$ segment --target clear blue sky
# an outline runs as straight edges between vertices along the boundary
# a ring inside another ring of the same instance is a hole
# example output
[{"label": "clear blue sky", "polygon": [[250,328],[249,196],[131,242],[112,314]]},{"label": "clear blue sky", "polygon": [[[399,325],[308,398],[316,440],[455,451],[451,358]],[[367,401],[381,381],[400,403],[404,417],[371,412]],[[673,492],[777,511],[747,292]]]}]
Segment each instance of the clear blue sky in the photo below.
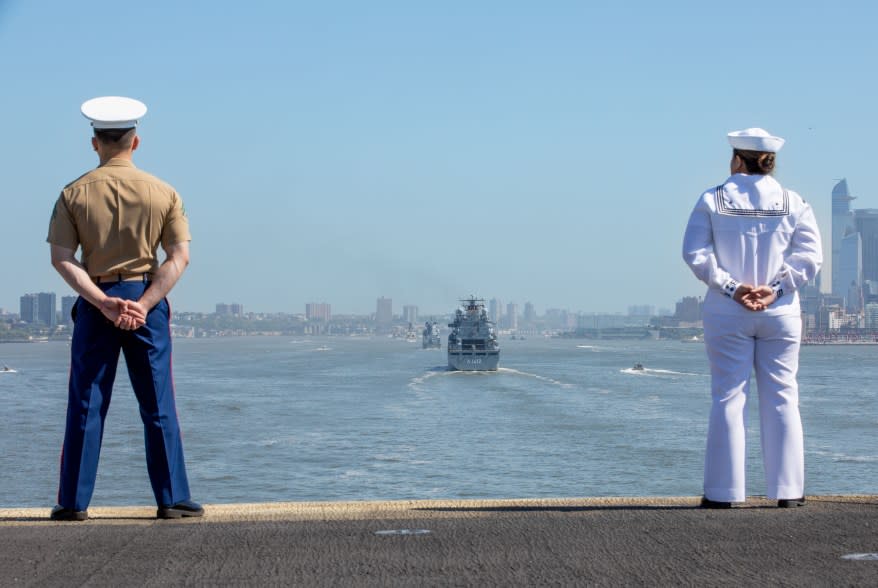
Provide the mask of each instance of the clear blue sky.
[{"label": "clear blue sky", "polygon": [[175,185],[184,199],[193,232],[192,264],[171,297],[176,310],[212,311],[217,302],[240,302],[250,311],[303,312],[305,302],[330,302],[334,313],[373,313],[378,296],[392,297],[396,313],[405,304],[419,304],[422,314],[451,311],[465,294],[574,311],[624,312],[633,303],[672,308],[676,299],[705,292],[680,258],[680,241],[689,212],[700,192],[727,178],[729,149],[724,135],[731,130],[758,125],[787,139],[776,177],[811,201],[829,243],[830,191],[836,178],[847,177],[858,208],[878,207],[878,166],[872,161],[878,137],[875,2],[684,2],[486,1],[398,2],[49,1],[0,1],[1,118],[0,307],[17,312],[20,294],[39,291],[71,292],[51,268],[45,236],[51,208],[62,186],[96,164],[80,102],[99,95],[127,95],[147,103],[136,164]]}]

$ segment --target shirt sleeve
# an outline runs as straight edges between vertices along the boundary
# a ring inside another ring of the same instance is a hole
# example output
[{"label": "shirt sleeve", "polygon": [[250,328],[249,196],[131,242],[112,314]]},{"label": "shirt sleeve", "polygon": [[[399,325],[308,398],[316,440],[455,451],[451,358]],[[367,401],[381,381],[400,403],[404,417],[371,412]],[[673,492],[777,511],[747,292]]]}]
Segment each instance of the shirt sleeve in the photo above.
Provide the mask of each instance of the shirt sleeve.
[{"label": "shirt sleeve", "polygon": [[182,200],[175,192],[172,196],[171,203],[171,207],[166,217],[161,236],[162,247],[166,248],[185,241],[191,241],[191,237],[189,229],[188,219],[186,215]]},{"label": "shirt sleeve", "polygon": [[711,288],[720,289],[727,297],[733,297],[739,285],[738,281],[732,278],[730,274],[720,267],[715,253],[713,233],[709,208],[703,196],[696,205],[691,214],[684,235],[682,251],[683,258],[697,278],[704,282]]},{"label": "shirt sleeve", "polygon": [[78,232],[73,218],[62,193],[57,200],[54,207],[49,225],[47,241],[51,244],[76,251],[80,243]]},{"label": "shirt sleeve", "polygon": [[815,216],[811,207],[807,203],[803,203],[803,210],[797,222],[789,247],[786,252],[783,265],[778,273],[772,280],[770,285],[779,298],[785,293],[793,292],[815,277],[822,264],[822,250],[821,239]]}]

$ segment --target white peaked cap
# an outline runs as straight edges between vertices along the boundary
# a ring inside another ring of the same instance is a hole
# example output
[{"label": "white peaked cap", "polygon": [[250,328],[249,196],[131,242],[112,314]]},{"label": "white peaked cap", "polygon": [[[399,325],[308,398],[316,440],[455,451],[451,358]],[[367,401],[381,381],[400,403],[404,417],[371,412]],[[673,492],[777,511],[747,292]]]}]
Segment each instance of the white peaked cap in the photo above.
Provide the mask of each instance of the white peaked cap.
[{"label": "white peaked cap", "polygon": [[84,116],[91,121],[92,126],[96,129],[123,129],[135,127],[140,119],[146,114],[147,108],[145,104],[132,98],[113,96],[107,96],[90,99],[82,104],[81,111]]},{"label": "white peaked cap", "polygon": [[728,133],[728,140],[732,147],[736,149],[776,153],[781,149],[785,142],[783,138],[770,135],[768,132],[761,128],[749,128],[743,130],[735,131]]}]

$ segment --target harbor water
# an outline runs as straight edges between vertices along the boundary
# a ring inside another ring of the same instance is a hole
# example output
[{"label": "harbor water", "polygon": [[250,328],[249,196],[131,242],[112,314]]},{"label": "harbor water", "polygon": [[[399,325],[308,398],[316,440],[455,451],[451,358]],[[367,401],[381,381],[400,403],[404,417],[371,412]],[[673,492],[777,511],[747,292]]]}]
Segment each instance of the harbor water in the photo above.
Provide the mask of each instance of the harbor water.
[{"label": "harbor water", "polygon": [[[708,367],[702,343],[501,337],[500,369],[496,372],[449,372],[445,351],[384,337],[238,337],[175,340],[174,367],[177,400],[193,498],[207,503],[416,499],[618,496],[700,496],[707,418],[710,403]],[[810,494],[875,494],[878,483],[878,345],[803,346],[799,381],[806,450],[806,491]],[[5,420],[0,435],[0,508],[54,505],[66,406],[69,348],[66,342],[0,345],[0,362],[17,372],[0,374]],[[93,505],[148,505],[154,503],[145,469],[142,426],[122,359],[106,427]],[[748,422],[748,495],[764,494],[754,384]]]}]

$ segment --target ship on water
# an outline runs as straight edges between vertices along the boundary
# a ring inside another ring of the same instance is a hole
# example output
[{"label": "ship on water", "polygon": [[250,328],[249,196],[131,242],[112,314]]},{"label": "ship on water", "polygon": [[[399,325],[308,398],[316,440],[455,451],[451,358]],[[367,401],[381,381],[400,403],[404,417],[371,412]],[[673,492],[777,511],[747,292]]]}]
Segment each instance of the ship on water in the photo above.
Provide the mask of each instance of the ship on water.
[{"label": "ship on water", "polygon": [[431,321],[426,321],[422,334],[422,345],[423,349],[433,349],[431,348],[440,349],[441,347],[441,337],[438,323]]},{"label": "ship on water", "polygon": [[465,371],[497,371],[499,363],[499,347],[493,323],[488,319],[483,300],[472,297],[461,301],[462,305],[456,310],[454,322],[447,325],[452,329],[448,339],[448,364],[450,369]]}]

